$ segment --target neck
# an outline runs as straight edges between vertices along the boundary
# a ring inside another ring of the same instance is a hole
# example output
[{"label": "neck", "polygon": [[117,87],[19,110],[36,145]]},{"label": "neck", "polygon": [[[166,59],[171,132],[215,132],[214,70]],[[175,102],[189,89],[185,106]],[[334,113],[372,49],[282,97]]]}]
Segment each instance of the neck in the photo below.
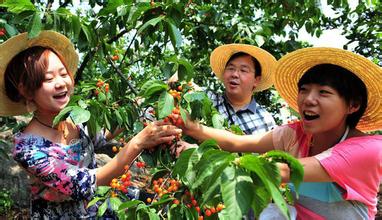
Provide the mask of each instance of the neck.
[{"label": "neck", "polygon": [[226,96],[228,100],[228,101],[234,109],[235,111],[238,110],[247,105],[251,102],[252,98],[251,96],[247,97],[245,97],[229,96],[227,93]]},{"label": "neck", "polygon": [[349,135],[350,130],[346,131],[347,130],[347,126],[346,125],[341,129],[336,130],[338,131],[329,131],[324,133],[316,134],[315,134],[311,137],[313,138],[312,145],[314,147],[318,147],[322,149],[323,151],[332,147],[342,141],[346,139]]},{"label": "neck", "polygon": [[53,121],[55,116],[56,116],[55,114],[43,113],[39,112],[35,112],[34,117],[36,120],[36,121],[45,126],[48,127],[54,128],[53,125]]}]

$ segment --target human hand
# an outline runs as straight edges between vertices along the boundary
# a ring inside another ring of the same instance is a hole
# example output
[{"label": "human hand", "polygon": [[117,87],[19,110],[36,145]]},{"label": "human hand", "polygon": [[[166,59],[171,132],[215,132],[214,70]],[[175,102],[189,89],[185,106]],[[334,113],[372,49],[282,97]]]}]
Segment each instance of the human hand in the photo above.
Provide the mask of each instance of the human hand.
[{"label": "human hand", "polygon": [[150,123],[140,132],[135,136],[133,137],[132,142],[136,146],[141,150],[145,149],[149,149],[163,143],[167,143],[173,140],[177,136],[182,133],[182,130],[168,123],[161,121],[157,121]]},{"label": "human hand", "polygon": [[175,155],[177,157],[184,151],[191,148],[195,148],[199,146],[196,144],[191,144],[185,141],[181,140],[180,140],[178,141],[170,147],[171,153]]},{"label": "human hand", "polygon": [[285,183],[289,182],[290,178],[290,169],[288,165],[289,164],[283,163],[278,163],[280,162],[276,163],[277,167],[278,167],[281,178],[283,183]]}]

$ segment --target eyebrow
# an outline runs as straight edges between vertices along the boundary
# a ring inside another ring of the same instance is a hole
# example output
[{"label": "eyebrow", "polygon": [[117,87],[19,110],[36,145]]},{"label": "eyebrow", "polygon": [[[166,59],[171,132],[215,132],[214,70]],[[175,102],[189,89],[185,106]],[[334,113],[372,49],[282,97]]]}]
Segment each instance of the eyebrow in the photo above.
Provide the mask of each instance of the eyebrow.
[{"label": "eyebrow", "polygon": [[[60,72],[64,70],[66,71],[66,68],[64,67],[60,67],[62,68],[59,68],[58,72]],[[45,73],[51,74],[54,72],[52,71],[46,71]]]}]

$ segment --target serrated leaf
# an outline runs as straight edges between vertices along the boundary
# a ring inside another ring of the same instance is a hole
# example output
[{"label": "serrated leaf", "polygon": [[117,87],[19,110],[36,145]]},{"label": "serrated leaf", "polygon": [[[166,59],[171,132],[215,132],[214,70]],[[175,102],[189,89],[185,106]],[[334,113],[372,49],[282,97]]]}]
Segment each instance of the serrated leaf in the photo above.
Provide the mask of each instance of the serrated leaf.
[{"label": "serrated leaf", "polygon": [[225,208],[222,213],[225,217],[230,217],[230,219],[240,219],[247,214],[251,204],[253,197],[253,192],[254,190],[251,178],[248,174],[234,167],[227,167],[224,171],[221,180],[221,187],[222,197],[224,202]]},{"label": "serrated leaf", "polygon": [[161,119],[165,118],[166,117],[170,114],[171,114],[174,107],[174,99],[167,91],[163,91],[160,95],[158,101],[158,118]]},{"label": "serrated leaf", "polygon": [[271,195],[275,204],[278,206],[281,212],[285,217],[289,219],[289,210],[285,201],[277,186],[272,182],[272,178],[269,175],[264,169],[263,167],[264,163],[258,157],[251,155],[246,155],[240,158],[240,166],[251,171],[256,173],[263,183],[267,190]]},{"label": "serrated leaf", "polygon": [[220,174],[225,167],[228,166],[229,162],[233,161],[234,157],[231,153],[214,149],[210,149],[210,150],[204,153],[199,162],[195,166],[197,170],[197,175],[194,182],[191,186],[193,190],[197,188],[203,184],[203,188],[208,187],[208,183],[206,186],[206,181],[208,182],[207,180],[214,182],[220,175]]},{"label": "serrated leaf", "polygon": [[296,189],[297,192],[300,184],[303,180],[304,175],[304,171],[303,167],[299,161],[295,158],[287,153],[282,151],[278,151],[274,150],[275,151],[270,151],[265,154],[265,158],[272,158],[273,161],[278,162],[287,163],[290,168],[290,182],[292,182]]}]

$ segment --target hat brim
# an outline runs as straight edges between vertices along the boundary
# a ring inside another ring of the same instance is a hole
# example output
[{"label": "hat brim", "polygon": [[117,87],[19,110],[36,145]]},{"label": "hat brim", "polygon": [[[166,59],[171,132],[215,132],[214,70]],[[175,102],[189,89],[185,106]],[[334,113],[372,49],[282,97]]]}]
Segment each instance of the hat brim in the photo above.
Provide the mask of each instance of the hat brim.
[{"label": "hat brim", "polygon": [[348,70],[358,76],[363,81],[367,88],[368,96],[368,101],[366,111],[358,123],[357,128],[363,131],[373,131],[382,129],[382,85],[382,68],[372,62],[364,57],[342,49],[319,47],[317,48],[306,48],[297,50],[282,57],[278,62],[274,74],[274,84],[276,89],[284,100],[288,103],[290,107],[297,111],[298,111],[297,99],[298,92],[297,83],[305,72],[316,65],[323,64],[332,64],[340,66]]},{"label": "hat brim", "polygon": [[35,46],[39,46],[46,47],[51,49],[62,56],[65,61],[70,72],[74,75],[76,72],[79,59],[74,47],[70,40],[65,36],[61,34],[54,31],[42,31],[38,36],[32,39],[28,39],[28,33],[23,33],[13,37],[9,39],[0,45],[0,114],[2,116],[7,116],[20,115],[24,114],[28,112],[26,107],[23,102],[14,102],[10,100],[7,96],[5,91],[4,78],[4,74],[8,64],[17,54],[31,47]]},{"label": "hat brim", "polygon": [[276,59],[268,52],[258,47],[250,45],[244,44],[227,44],[218,47],[211,53],[210,60],[210,65],[212,70],[219,79],[222,80],[222,76],[224,72],[227,63],[231,56],[239,52],[243,52],[248,54],[257,59],[261,66],[261,79],[259,83],[256,87],[254,91],[256,92],[261,91],[267,89],[273,85],[272,71],[276,65]]}]

